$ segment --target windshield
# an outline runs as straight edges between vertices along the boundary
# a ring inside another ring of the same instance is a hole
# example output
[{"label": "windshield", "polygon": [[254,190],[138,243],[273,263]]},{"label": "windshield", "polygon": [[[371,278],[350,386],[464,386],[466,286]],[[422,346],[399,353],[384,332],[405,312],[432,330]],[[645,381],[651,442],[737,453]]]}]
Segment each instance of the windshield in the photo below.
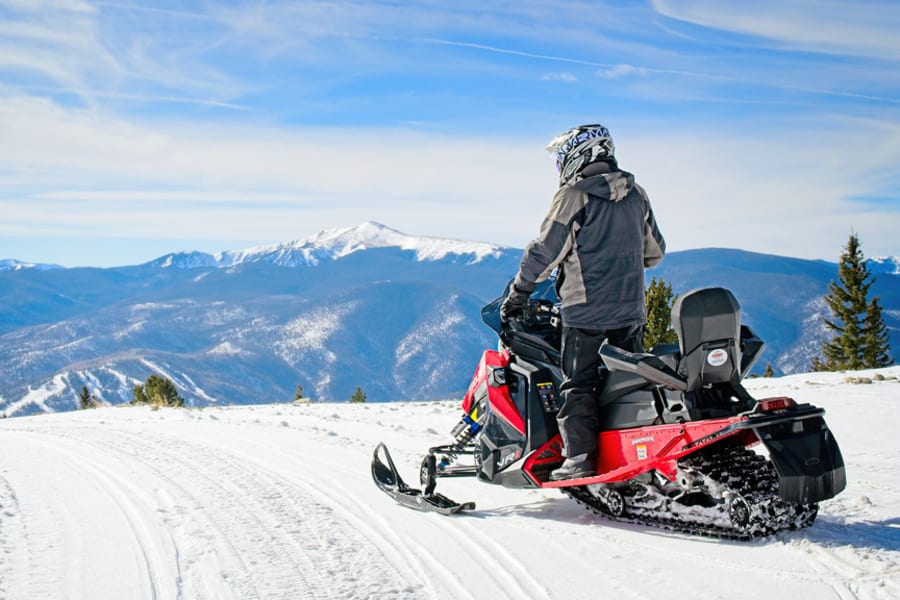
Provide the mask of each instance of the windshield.
[{"label": "windshield", "polygon": [[[500,317],[500,308],[509,291],[512,284],[512,280],[507,283],[501,296],[483,307],[481,311],[483,322],[498,334],[498,336],[502,334],[503,330]],[[531,296],[531,300],[544,300],[556,304],[559,302],[555,289],[556,278],[552,277],[547,280],[537,285]]]}]

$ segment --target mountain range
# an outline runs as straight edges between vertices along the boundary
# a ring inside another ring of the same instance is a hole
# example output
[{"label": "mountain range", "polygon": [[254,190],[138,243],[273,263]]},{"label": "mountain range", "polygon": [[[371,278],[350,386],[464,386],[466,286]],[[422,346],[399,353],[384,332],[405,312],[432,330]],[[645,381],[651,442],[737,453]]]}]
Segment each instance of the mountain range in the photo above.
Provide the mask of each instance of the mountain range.
[{"label": "mountain range", "polygon": [[[346,401],[359,386],[369,401],[450,399],[464,392],[482,350],[496,346],[496,336],[480,321],[480,307],[497,297],[518,266],[523,250],[482,243],[407,235],[372,222],[349,228],[325,231],[305,240],[241,251],[214,253],[174,252],[142,265],[111,268],[70,268],[0,260],[0,413],[10,416],[75,409],[83,386],[100,402],[116,404],[131,400],[133,387],[154,373],[171,379],[190,405],[292,402],[300,385],[304,397],[322,401]],[[777,374],[804,372],[822,347],[828,282],[837,278],[837,264],[725,249],[702,249],[670,253],[646,278],[663,278],[679,293],[698,287],[721,286],[732,289],[742,306],[743,318],[768,344],[756,369],[771,365]],[[869,261],[876,280],[871,292],[880,297],[893,348],[900,348],[900,260],[888,258]]]}]

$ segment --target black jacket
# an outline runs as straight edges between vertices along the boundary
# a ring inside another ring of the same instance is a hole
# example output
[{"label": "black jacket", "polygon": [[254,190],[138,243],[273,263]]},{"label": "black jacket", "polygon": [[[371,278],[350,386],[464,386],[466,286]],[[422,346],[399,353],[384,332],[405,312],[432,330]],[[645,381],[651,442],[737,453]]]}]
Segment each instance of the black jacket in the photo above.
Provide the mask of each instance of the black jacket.
[{"label": "black jacket", "polygon": [[562,185],[554,197],[538,237],[527,246],[514,284],[520,290],[528,292],[558,268],[557,291],[561,301],[561,318],[565,326],[589,329],[612,329],[641,324],[646,321],[644,294],[644,268],[658,265],[665,253],[665,241],[657,226],[648,197],[643,189],[634,182],[634,176],[606,163],[596,163],[585,168],[587,177]]}]

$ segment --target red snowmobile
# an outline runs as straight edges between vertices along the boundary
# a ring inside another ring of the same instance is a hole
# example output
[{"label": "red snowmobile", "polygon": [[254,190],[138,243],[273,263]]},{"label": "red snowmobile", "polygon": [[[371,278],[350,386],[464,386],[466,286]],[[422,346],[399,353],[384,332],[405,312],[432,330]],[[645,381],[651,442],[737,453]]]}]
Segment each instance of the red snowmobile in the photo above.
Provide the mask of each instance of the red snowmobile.
[{"label": "red snowmobile", "polygon": [[[731,292],[721,287],[694,290],[677,298],[672,309],[672,321],[679,343],[656,346],[649,353],[632,353],[605,343],[600,349],[605,377],[597,398],[600,427],[596,476],[552,482],[548,474],[564,460],[555,417],[560,405],[560,332],[557,303],[549,285],[531,297],[523,319],[502,324],[498,315],[503,296],[483,308],[482,319],[500,335],[500,350],[485,350],[462,404],[463,416],[452,432],[454,442],[429,449],[420,467],[421,490],[409,487],[401,478],[384,443],[376,446],[371,472],[377,486],[405,506],[449,514],[475,509],[472,502],[458,503],[435,491],[437,478],[467,476],[508,487],[556,488],[607,518],[716,537],[747,539],[811,525],[815,521],[819,502],[836,496],[847,484],[840,450],[823,417],[824,409],[783,397],[755,400],[741,384],[765,345],[741,320],[739,305]],[[765,453],[752,450],[761,443]]]}]

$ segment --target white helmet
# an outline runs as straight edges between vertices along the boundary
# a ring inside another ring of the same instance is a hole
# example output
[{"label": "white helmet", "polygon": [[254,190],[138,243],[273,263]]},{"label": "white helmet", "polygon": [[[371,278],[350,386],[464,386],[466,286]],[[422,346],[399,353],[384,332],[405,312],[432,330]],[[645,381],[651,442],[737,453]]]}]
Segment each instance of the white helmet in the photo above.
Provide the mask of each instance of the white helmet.
[{"label": "white helmet", "polygon": [[546,149],[555,159],[561,182],[565,182],[569,180],[585,166],[599,159],[614,159],[614,144],[609,132],[604,126],[597,124],[577,126],[558,135],[547,145]]}]

